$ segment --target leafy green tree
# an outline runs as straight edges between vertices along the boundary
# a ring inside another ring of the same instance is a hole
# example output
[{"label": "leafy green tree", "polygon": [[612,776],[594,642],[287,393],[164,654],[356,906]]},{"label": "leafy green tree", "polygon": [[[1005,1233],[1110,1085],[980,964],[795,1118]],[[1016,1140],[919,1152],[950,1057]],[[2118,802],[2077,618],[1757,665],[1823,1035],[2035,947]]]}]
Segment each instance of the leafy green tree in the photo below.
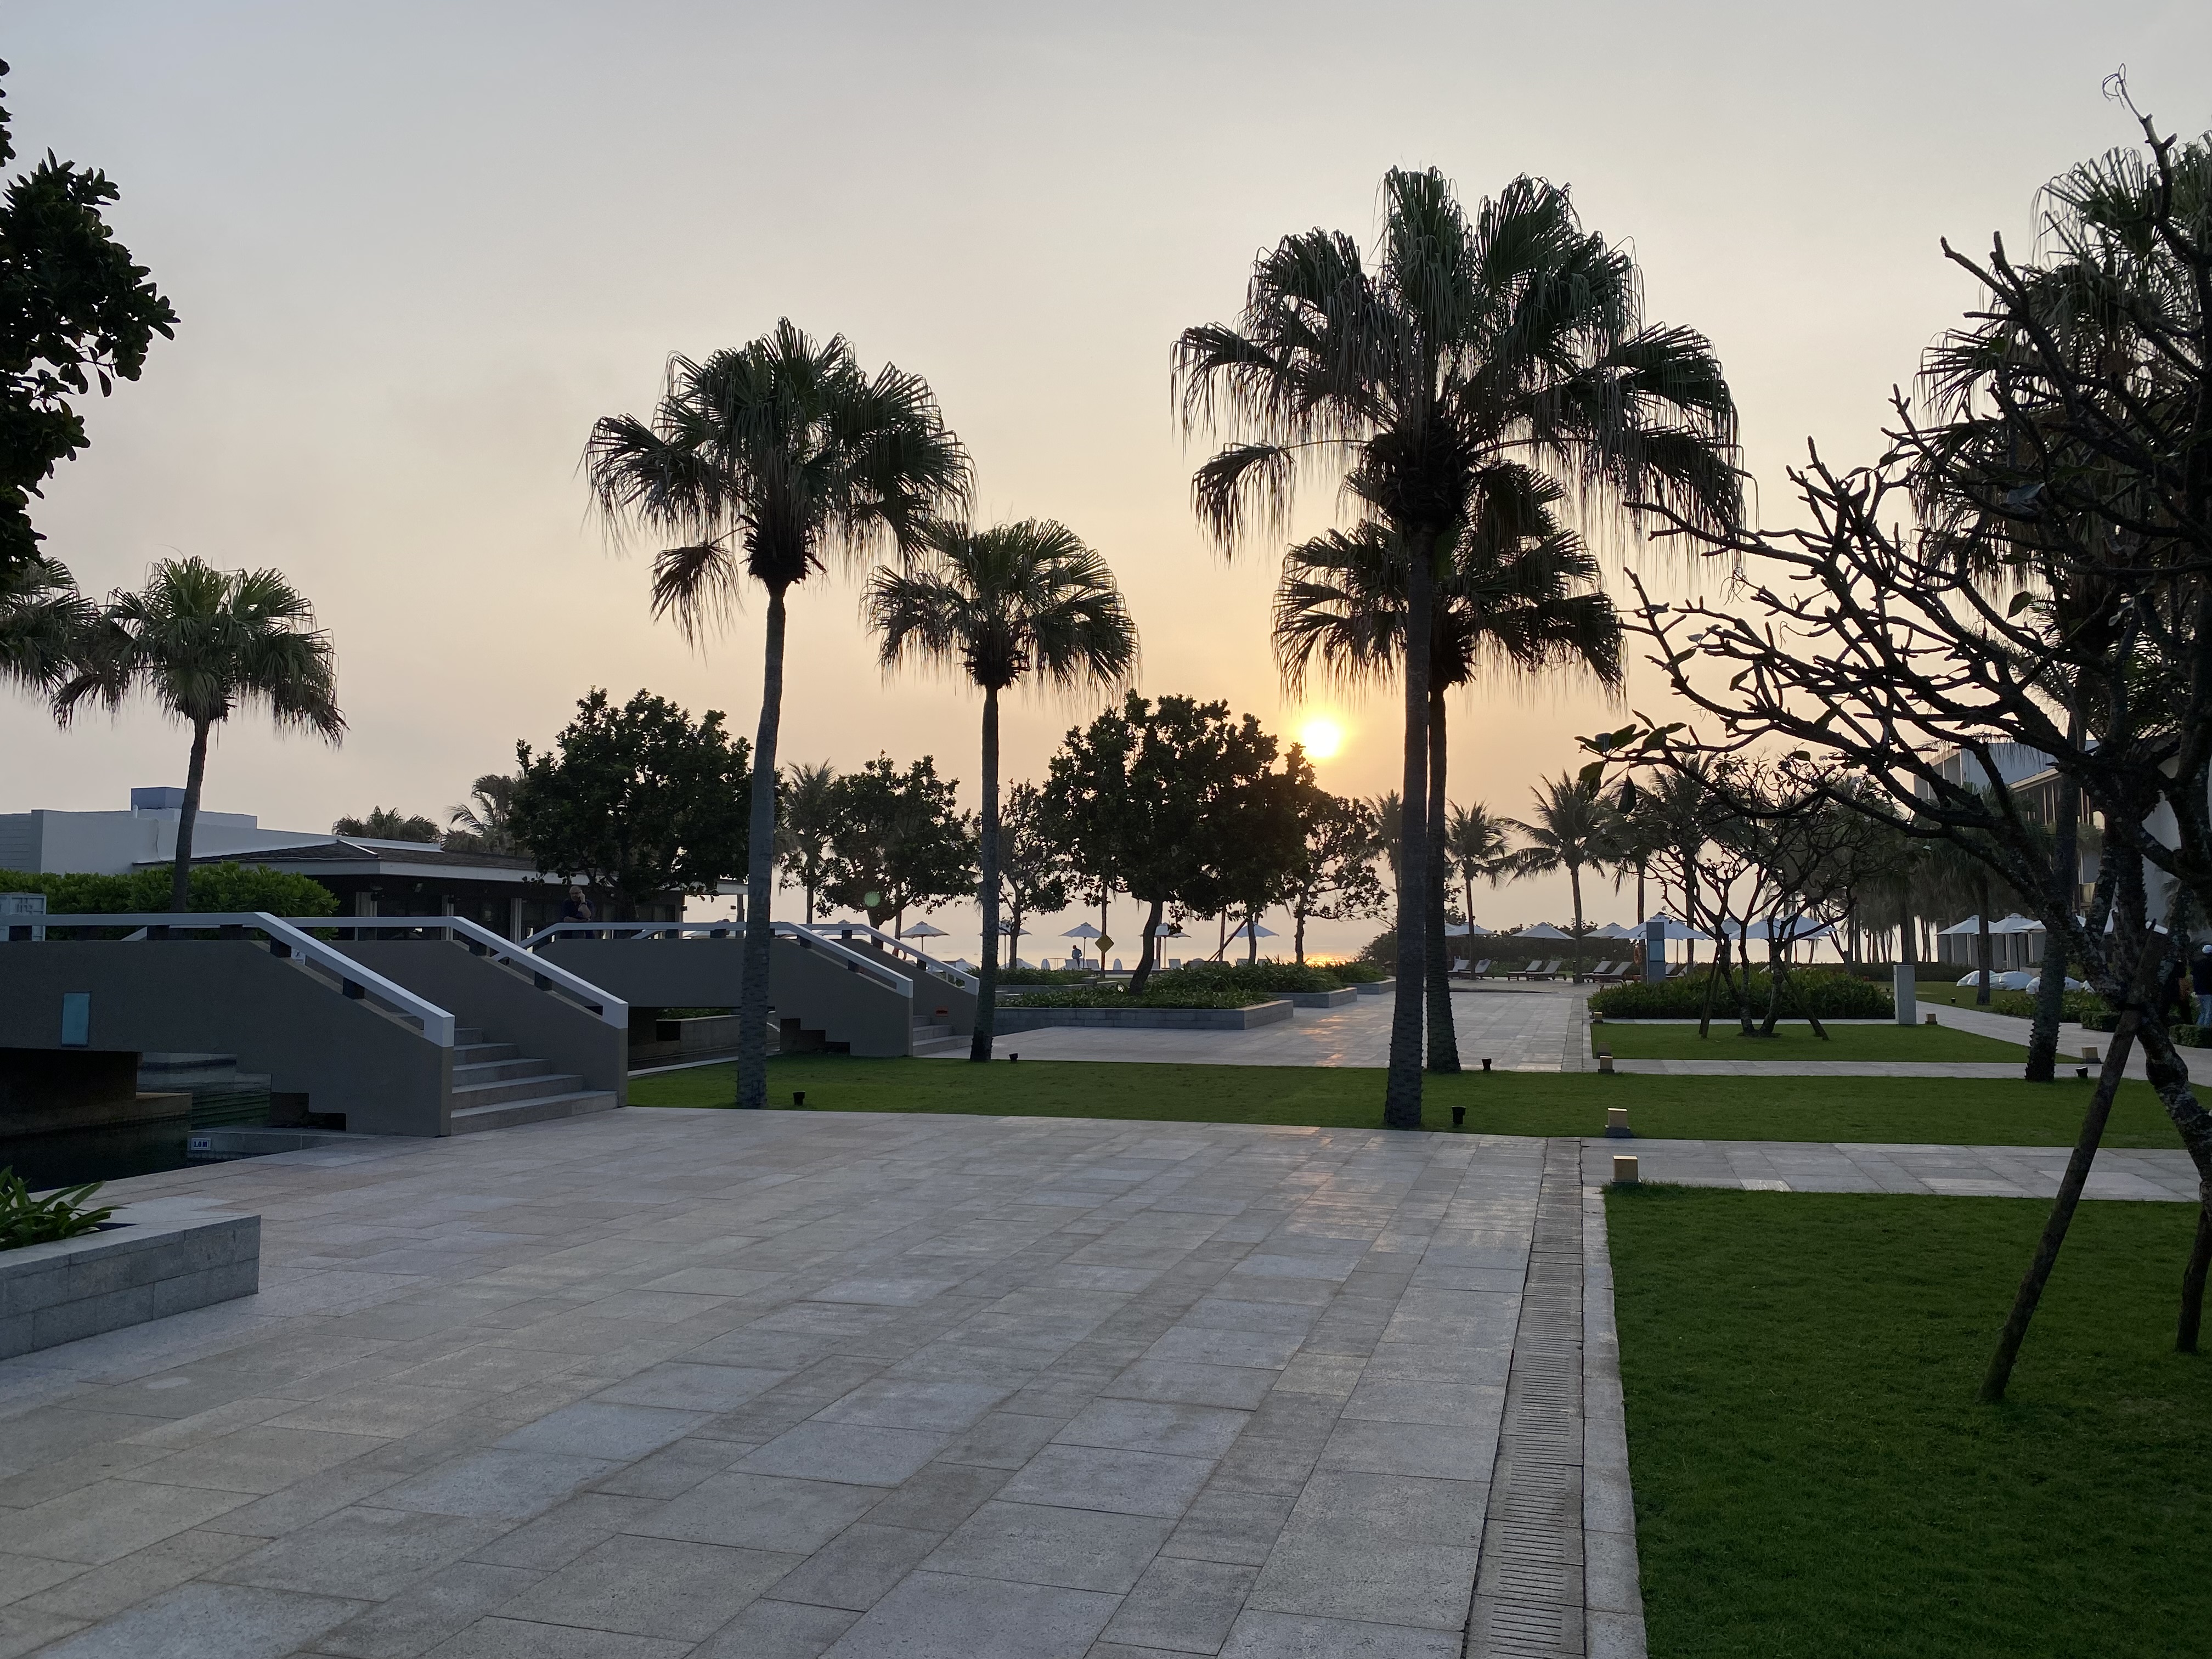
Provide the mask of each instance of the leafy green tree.
[{"label": "leafy green tree", "polygon": [[[1448,975],[1444,911],[1449,884],[1447,695],[1501,672],[1525,680],[1544,675],[1577,675],[1610,690],[1620,684],[1620,622],[1599,585],[1599,568],[1577,534],[1560,523],[1556,511],[1565,493],[1555,482],[1519,463],[1497,462],[1473,473],[1461,526],[1436,574],[1430,658],[1426,821],[1431,823],[1425,922],[1429,1068],[1444,1073],[1460,1070]],[[1347,688],[1391,678],[1404,653],[1408,563],[1402,544],[1386,525],[1370,520],[1348,532],[1333,532],[1289,550],[1275,603],[1275,642],[1285,683],[1297,691],[1315,672]]]},{"label": "leafy green tree", "polygon": [[1278,743],[1248,714],[1227,754],[1229,770],[1205,817],[1200,849],[1206,876],[1182,891],[1182,902],[1202,912],[1243,912],[1248,962],[1257,962],[1260,918],[1269,907],[1291,903],[1308,861],[1310,825],[1331,799],[1318,787],[1301,746],[1294,744],[1283,756],[1281,769],[1273,769]]},{"label": "leafy green tree", "polygon": [[191,728],[191,742],[172,870],[171,908],[182,912],[188,903],[191,853],[211,732],[241,707],[261,707],[281,730],[307,730],[337,744],[346,729],[337,701],[335,653],[328,635],[314,627],[312,605],[277,570],[221,571],[194,557],[156,562],[143,591],[115,592],[76,643],[75,670],[53,693],[56,715],[64,724],[88,702],[118,708],[133,690],[143,690],[167,714]]},{"label": "leafy green tree", "polygon": [[874,572],[868,586],[867,611],[886,668],[909,661],[963,674],[982,692],[980,891],[982,941],[979,1000],[969,1059],[984,1063],[991,1058],[994,1032],[1000,912],[1000,696],[1022,681],[1060,691],[1122,686],[1136,666],[1138,635],[1109,567],[1068,529],[1057,522],[1031,520],[979,532],[949,524],[931,527],[920,556]]},{"label": "leafy green tree", "polygon": [[1397,986],[1383,1116],[1389,1127],[1419,1127],[1429,856],[1427,763],[1435,591],[1480,472],[1508,458],[1561,477],[1587,504],[1644,499],[1677,507],[1695,523],[1731,526],[1740,515],[1734,403],[1708,342],[1691,330],[1645,324],[1633,257],[1582,228],[1565,189],[1520,178],[1468,217],[1441,173],[1393,170],[1383,178],[1384,223],[1371,266],[1351,236],[1318,230],[1291,234],[1258,258],[1238,323],[1186,329],[1176,349],[1186,428],[1214,427],[1229,441],[1194,479],[1198,515],[1224,549],[1283,526],[1300,477],[1321,471],[1351,478],[1409,554],[1404,653],[1403,847],[1400,861]]},{"label": "leafy green tree", "polygon": [[1048,915],[1065,908],[1069,902],[1069,883],[1076,874],[1065,848],[1054,839],[1039,787],[1025,781],[1011,787],[1000,817],[1000,872],[1005,896],[1005,917],[1000,930],[1007,939],[1006,953],[1010,964],[1018,957],[1024,919],[1032,915]]},{"label": "leafy green tree", "polygon": [[721,712],[708,709],[695,725],[684,709],[641,690],[619,708],[596,688],[579,702],[576,717],[556,738],[554,749],[539,755],[525,741],[516,744],[520,777],[510,809],[511,830],[544,872],[560,877],[582,874],[597,891],[629,909],[671,890],[704,895],[746,866],[749,826],[745,804],[750,786],[749,744],[726,732]]},{"label": "leafy green tree", "polygon": [[519,856],[522,850],[511,829],[514,803],[521,779],[516,775],[489,773],[478,776],[471,785],[470,800],[449,809],[447,830],[443,839],[447,850],[471,851],[495,856]]},{"label": "leafy green tree", "polygon": [[[44,565],[46,577],[67,584],[67,570],[40,556],[27,505],[58,464],[86,448],[84,421],[71,401],[88,395],[94,383],[107,396],[115,380],[137,380],[154,337],[173,337],[177,316],[105,221],[104,210],[120,193],[103,173],[57,160],[51,152],[35,167],[9,180],[0,197],[0,579],[23,565]],[[3,100],[0,102],[0,167],[15,156]],[[9,596],[0,581],[0,606]]]},{"label": "leafy green tree", "polygon": [[[259,912],[282,917],[331,915],[338,902],[331,890],[311,878],[256,865],[222,862],[196,865],[191,872],[188,910],[198,913]],[[153,868],[125,873],[0,872],[0,891],[44,892],[52,914],[131,914],[171,910],[170,872]]]},{"label": "leafy green tree", "polygon": [[830,878],[831,843],[836,821],[838,775],[830,762],[816,763],[796,763],[787,765],[779,807],[776,857],[784,872],[784,884],[798,886],[803,892],[806,925],[815,922],[817,898]]},{"label": "leafy green tree", "polygon": [[1250,715],[1232,719],[1226,703],[1168,695],[1152,702],[1133,691],[1085,728],[1071,731],[1051,762],[1042,803],[1051,832],[1083,875],[1118,883],[1148,909],[1130,994],[1140,995],[1156,964],[1163,917],[1170,903],[1209,915],[1243,900],[1253,883],[1235,871],[1233,838],[1243,795],[1272,771],[1277,745]]},{"label": "leafy green tree", "polygon": [[975,842],[970,818],[957,808],[957,782],[938,778],[932,757],[923,757],[902,772],[885,757],[880,757],[840,777],[833,787],[834,820],[826,896],[831,905],[864,910],[873,927],[892,921],[895,933],[902,930],[903,915],[911,905],[927,907],[973,892]]},{"label": "leafy green tree", "polygon": [[1611,806],[1601,798],[1599,781],[1564,775],[1544,784],[1535,792],[1535,810],[1532,821],[1505,820],[1506,825],[1525,837],[1528,844],[1510,855],[1514,872],[1523,875],[1547,873],[1562,869],[1569,873],[1572,898],[1576,982],[1580,982],[1585,927],[1580,875],[1585,868],[1603,867],[1617,858],[1618,819]]},{"label": "leafy green tree", "polygon": [[672,358],[665,391],[650,422],[620,415],[595,423],[585,466],[597,501],[611,523],[675,542],[655,556],[653,588],[655,613],[670,613],[692,638],[725,617],[751,580],[768,592],[762,705],[754,751],[737,1104],[755,1109],[766,1104],[765,1038],[787,592],[837,556],[857,561],[883,544],[911,554],[931,519],[964,509],[971,487],[969,459],[923,380],[890,365],[868,376],[842,335],[820,344],[785,319],[770,334],[700,361]]},{"label": "leafy green tree", "polygon": [[439,843],[441,835],[434,821],[423,815],[406,813],[398,809],[374,806],[366,817],[343,816],[332,823],[333,834],[371,839]]},{"label": "leafy green tree", "polygon": [[1289,880],[1285,902],[1293,920],[1295,960],[1303,967],[1309,920],[1350,920],[1381,915],[1387,900],[1375,867],[1377,834],[1372,809],[1359,800],[1330,795],[1316,790],[1307,803],[1301,854]]}]

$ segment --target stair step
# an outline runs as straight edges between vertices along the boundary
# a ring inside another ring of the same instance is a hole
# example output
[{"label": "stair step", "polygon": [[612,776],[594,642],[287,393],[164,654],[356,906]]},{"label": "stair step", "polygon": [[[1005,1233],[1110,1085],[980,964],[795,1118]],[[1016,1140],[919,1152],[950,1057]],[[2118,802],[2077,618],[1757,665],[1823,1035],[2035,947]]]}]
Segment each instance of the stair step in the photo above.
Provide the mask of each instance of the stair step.
[{"label": "stair step", "polygon": [[917,1023],[913,1029],[913,1041],[918,1044],[938,1040],[952,1034],[952,1027],[948,1024],[925,1024]]},{"label": "stair step", "polygon": [[456,1113],[464,1109],[579,1090],[584,1080],[580,1074],[553,1074],[549,1069],[538,1074],[500,1082],[455,1085],[452,1091]]},{"label": "stair step", "polygon": [[915,1057],[925,1057],[944,1053],[967,1052],[971,1043],[969,1036],[937,1036],[926,1041],[918,1038],[911,1050]]},{"label": "stair step", "polygon": [[484,1042],[485,1034],[483,1029],[456,1025],[454,1038],[456,1047],[480,1045]]},{"label": "stair step", "polygon": [[463,1063],[457,1056],[453,1070],[456,1087],[489,1084],[521,1078],[542,1078],[552,1072],[553,1063],[546,1060],[521,1057],[507,1057]]},{"label": "stair step", "polygon": [[617,1095],[608,1091],[576,1091],[488,1104],[457,1106],[451,1115],[450,1133],[457,1135],[581,1115],[617,1109]]},{"label": "stair step", "polygon": [[512,1043],[493,1043],[479,1042],[463,1044],[457,1042],[454,1048],[455,1066],[495,1062],[516,1058],[520,1054],[519,1046]]}]

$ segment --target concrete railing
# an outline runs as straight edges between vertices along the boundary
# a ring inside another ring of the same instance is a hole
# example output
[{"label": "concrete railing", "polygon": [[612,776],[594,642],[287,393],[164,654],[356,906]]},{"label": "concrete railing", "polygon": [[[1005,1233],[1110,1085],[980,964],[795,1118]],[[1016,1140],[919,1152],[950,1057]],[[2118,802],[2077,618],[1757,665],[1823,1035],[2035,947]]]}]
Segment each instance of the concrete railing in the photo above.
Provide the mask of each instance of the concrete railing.
[{"label": "concrete railing", "polygon": [[872,943],[875,947],[899,961],[911,963],[926,975],[943,981],[973,995],[980,992],[980,981],[973,975],[934,957],[902,939],[866,924],[854,922],[817,924],[806,930],[817,939],[834,938],[848,943],[857,936]]},{"label": "concrete railing", "polygon": [[538,990],[563,994],[607,1024],[626,1030],[629,1013],[627,1003],[568,969],[534,955],[524,945],[512,941],[467,919],[453,916],[421,917],[378,917],[369,919],[294,918],[292,925],[331,927],[359,932],[399,930],[437,932],[466,945],[471,955],[503,961],[531,975]]},{"label": "concrete railing", "polygon": [[[152,943],[152,929],[160,928],[168,933],[214,932],[221,938],[240,939],[249,931],[258,932],[268,939],[270,956],[292,960],[337,980],[335,988],[349,998],[364,1000],[404,1019],[418,1023],[425,1038],[448,1050],[454,1043],[455,1020],[450,1012],[303,931],[301,923],[261,913],[135,913],[91,915],[47,915],[44,924],[48,930],[74,927],[144,929],[136,942]],[[329,918],[307,918],[307,926],[331,926]]]}]

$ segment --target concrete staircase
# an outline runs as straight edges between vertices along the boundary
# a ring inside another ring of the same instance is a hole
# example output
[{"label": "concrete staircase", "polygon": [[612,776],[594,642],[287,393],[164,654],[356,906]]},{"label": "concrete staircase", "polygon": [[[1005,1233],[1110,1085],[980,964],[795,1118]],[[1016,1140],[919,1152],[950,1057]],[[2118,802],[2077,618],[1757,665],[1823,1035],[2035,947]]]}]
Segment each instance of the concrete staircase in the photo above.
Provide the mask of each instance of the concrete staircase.
[{"label": "concrete staircase", "polygon": [[482,1030],[460,1027],[455,1033],[451,1133],[459,1134],[572,1116],[614,1109],[617,1103],[613,1091],[584,1090],[581,1075],[557,1073],[551,1061],[522,1056],[515,1044],[487,1042]]},{"label": "concrete staircase", "polygon": [[951,1024],[938,1021],[934,1016],[915,1015],[913,1018],[912,1054],[919,1057],[959,1050],[964,1052],[969,1043],[969,1038],[956,1035]]}]

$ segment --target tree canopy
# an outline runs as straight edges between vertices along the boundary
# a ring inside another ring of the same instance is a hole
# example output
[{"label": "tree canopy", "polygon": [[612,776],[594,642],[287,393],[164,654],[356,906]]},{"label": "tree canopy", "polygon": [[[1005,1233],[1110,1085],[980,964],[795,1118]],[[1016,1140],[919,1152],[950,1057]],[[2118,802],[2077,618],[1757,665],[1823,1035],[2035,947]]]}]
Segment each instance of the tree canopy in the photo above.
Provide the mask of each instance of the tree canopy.
[{"label": "tree canopy", "polygon": [[834,808],[827,899],[833,905],[862,910],[873,926],[902,919],[905,909],[972,896],[975,885],[975,837],[971,820],[957,805],[957,782],[938,777],[933,757],[923,757],[902,771],[887,757],[881,756],[838,779],[832,787]]}]

